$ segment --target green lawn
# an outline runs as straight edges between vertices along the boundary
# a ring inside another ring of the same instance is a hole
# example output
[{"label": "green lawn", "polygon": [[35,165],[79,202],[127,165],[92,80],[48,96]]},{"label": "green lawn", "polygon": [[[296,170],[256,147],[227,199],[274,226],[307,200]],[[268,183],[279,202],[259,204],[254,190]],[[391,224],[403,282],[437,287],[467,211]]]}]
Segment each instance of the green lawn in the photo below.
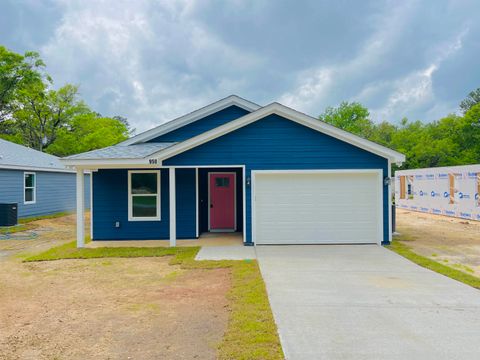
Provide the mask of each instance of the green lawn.
[{"label": "green lawn", "polygon": [[[412,249],[402,242],[401,243],[401,238],[393,241],[391,244],[385,247],[421,266],[471,286],[480,290],[480,278],[474,276],[445,265],[423,256],[419,255],[412,251]],[[410,239],[404,239],[407,241]]]},{"label": "green lawn", "polygon": [[36,255],[25,258],[24,262],[41,261],[52,261],[60,259],[83,259],[117,257],[148,257],[171,256],[170,265],[180,265],[184,268],[197,269],[231,268],[232,273],[232,286],[227,295],[231,309],[227,330],[218,348],[218,359],[283,359],[284,357],[265,287],[257,262],[253,260],[239,261],[195,261],[194,259],[200,247],[156,248],[91,248],[77,249],[74,241],[51,249]]}]

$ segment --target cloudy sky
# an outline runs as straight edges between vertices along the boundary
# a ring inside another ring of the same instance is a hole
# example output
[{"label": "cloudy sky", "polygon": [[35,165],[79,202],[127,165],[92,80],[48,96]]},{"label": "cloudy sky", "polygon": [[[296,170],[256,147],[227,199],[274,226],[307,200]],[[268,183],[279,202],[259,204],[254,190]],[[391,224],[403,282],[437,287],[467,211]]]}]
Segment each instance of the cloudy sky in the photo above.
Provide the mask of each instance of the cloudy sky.
[{"label": "cloudy sky", "polygon": [[105,115],[125,115],[139,132],[231,94],[236,94],[263,105],[275,100],[317,117],[327,106],[335,106],[344,100],[361,102],[369,108],[374,121],[388,120],[397,123],[403,116],[413,120],[431,121],[456,110],[459,102],[472,90],[480,86],[480,0],[373,1],[337,0],[327,1],[197,0],[144,1],[60,0],[0,0],[0,43],[17,52],[32,50],[39,51],[55,81],[56,87],[68,82],[80,85],[81,95],[93,109]]}]

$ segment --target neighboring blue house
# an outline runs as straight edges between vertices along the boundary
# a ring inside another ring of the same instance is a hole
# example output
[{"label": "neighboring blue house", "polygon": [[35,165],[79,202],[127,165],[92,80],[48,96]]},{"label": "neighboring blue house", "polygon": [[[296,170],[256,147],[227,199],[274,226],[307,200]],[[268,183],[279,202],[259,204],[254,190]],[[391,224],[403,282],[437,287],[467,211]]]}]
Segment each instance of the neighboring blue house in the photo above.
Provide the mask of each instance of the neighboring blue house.
[{"label": "neighboring blue house", "polygon": [[[390,173],[391,163],[401,164],[405,158],[402,154],[347,132],[275,102],[263,107],[236,96],[231,96],[133,137],[118,145],[61,159],[65,164],[77,168],[79,195],[83,194],[82,175],[85,170],[93,171],[93,240],[118,240],[169,239],[172,246],[179,239],[195,239],[205,232],[242,232],[245,245],[260,244],[313,244],[388,243],[391,238],[391,205]],[[80,202],[77,229],[77,245],[84,246],[82,206]]]},{"label": "neighboring blue house", "polygon": [[[72,211],[76,209],[75,180],[75,172],[66,168],[55,156],[0,139],[0,203],[18,203],[18,214],[19,218],[43,215],[66,211]],[[89,175],[85,175],[87,184],[85,195],[85,201],[88,207],[90,202],[89,181]]]}]

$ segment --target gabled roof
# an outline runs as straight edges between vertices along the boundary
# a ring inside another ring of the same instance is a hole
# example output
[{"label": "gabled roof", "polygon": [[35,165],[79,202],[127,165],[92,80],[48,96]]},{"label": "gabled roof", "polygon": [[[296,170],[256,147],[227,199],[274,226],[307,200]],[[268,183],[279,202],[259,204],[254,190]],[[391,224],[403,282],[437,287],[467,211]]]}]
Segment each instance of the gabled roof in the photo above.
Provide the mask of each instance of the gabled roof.
[{"label": "gabled roof", "polygon": [[75,160],[104,159],[141,159],[176,144],[173,142],[166,142],[164,143],[147,143],[132,145],[123,145],[119,144],[100,149],[69,156],[63,159]]},{"label": "gabled roof", "polygon": [[[168,123],[152,130],[157,132],[144,135],[148,132],[139,135],[131,140],[143,135],[143,140],[138,139],[131,145],[126,142],[106,149],[105,154],[99,150],[92,152],[86,158],[86,154],[79,154],[62,160],[67,166],[82,166],[89,167],[112,166],[119,167],[123,165],[138,166],[148,166],[151,160],[156,158],[155,165],[160,165],[162,161],[250,124],[272,114],[276,114],[297,123],[335,138],[399,164],[405,161],[405,156],[396,151],[348,132],[276,102],[260,108],[246,115],[186,140],[178,143],[158,143],[159,148],[155,150],[153,143],[138,144],[135,142],[147,141],[171,130],[174,128],[167,128]],[[186,116],[193,116],[197,119],[206,116],[194,112]],[[175,129],[181,126],[178,121],[184,117],[175,120]],[[131,154],[129,148],[134,147],[139,151],[134,150],[135,158]],[[225,105],[230,97],[219,101]],[[214,111],[212,107],[207,111],[218,112],[218,108]],[[189,117],[188,121],[196,121]],[[213,105],[203,108],[203,110]]]},{"label": "gabled roof", "polygon": [[64,172],[71,172],[60,161],[58,157],[45,153],[17,144],[1,139],[0,140],[0,169],[30,170]]},{"label": "gabled roof", "polygon": [[207,116],[234,105],[249,111],[251,112],[258,110],[261,106],[235,95],[232,95],[227,97],[180,117],[165,123],[135,136],[119,144],[122,145],[131,145],[146,142],[167,133],[194,122]]},{"label": "gabled roof", "polygon": [[272,114],[276,114],[290,120],[333,137],[390,160],[395,163],[401,163],[405,161],[405,155],[381,145],[358,136],[300,112],[283,105],[275,102],[263,107],[258,110],[194,137],[186,140],[150,156],[163,160],[169,158],[207,142],[252,123],[265,117]]}]

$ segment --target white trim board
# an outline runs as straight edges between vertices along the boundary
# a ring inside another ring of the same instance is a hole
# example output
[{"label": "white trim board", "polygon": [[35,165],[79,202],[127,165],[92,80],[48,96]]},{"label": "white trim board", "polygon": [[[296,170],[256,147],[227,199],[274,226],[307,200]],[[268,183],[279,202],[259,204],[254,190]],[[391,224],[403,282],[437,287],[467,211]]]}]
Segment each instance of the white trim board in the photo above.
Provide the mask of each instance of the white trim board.
[{"label": "white trim board", "polygon": [[196,212],[195,210],[196,216],[196,238],[199,238],[199,173],[198,168],[195,168],[195,185],[196,197],[195,201],[196,205]]},{"label": "white trim board", "polygon": [[25,171],[46,172],[51,172],[68,173],[75,174],[76,172],[75,170],[67,169],[50,168],[34,167],[25,166],[17,165],[0,165],[0,169],[6,170]]},{"label": "white trim board", "polygon": [[391,183],[395,180],[391,178],[391,163],[392,162],[388,161],[388,168],[387,175],[389,180],[387,196],[388,196],[388,213],[389,233],[389,240],[390,244],[392,242],[393,230],[393,224],[392,203],[392,188],[393,184]]},{"label": "white trim board", "polygon": [[378,245],[381,245],[383,238],[383,181],[383,169],[340,169],[318,170],[251,170],[251,231],[252,241],[256,247],[257,243],[256,234],[256,220],[255,209],[256,195],[255,184],[256,176],[264,174],[373,174],[377,175],[378,194],[377,211],[377,227],[376,231],[377,237],[376,241]]},{"label": "white trim board", "polygon": [[119,144],[128,145],[136,144],[148,141],[201,119],[212,114],[234,105],[249,111],[255,111],[259,109],[259,105],[242,98],[235,95],[232,95],[210,104],[202,108],[158,126],[135,136]]},{"label": "white trim board", "polygon": [[94,173],[93,171],[90,175],[90,240],[94,240],[93,237],[93,221],[94,217],[93,210],[93,177]]},{"label": "white trim board", "polygon": [[123,168],[127,167],[138,168],[158,168],[160,164],[150,164],[149,158],[142,158],[138,159],[59,159],[65,166],[70,167],[96,169],[101,168]]},{"label": "white trim board", "polygon": [[348,132],[335,127],[327,123],[309,116],[278,103],[273,103],[258,110],[206,132],[165,149],[157,152],[149,156],[151,158],[156,158],[160,161],[167,159],[207,142],[215,139],[230,132],[234,131],[270,115],[275,114],[305,126],[353,145],[382,157],[390,160],[395,163],[400,164],[405,161],[405,155]]}]

